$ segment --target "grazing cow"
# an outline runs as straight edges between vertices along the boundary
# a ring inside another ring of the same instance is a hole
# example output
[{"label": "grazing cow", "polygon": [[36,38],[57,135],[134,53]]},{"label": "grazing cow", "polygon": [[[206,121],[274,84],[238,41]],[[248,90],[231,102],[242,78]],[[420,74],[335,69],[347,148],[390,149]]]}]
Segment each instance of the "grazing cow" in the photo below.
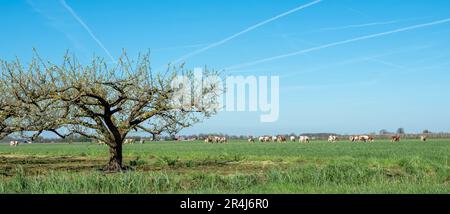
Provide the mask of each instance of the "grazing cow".
[{"label": "grazing cow", "polygon": [[270,142],[271,138],[270,136],[265,136],[264,138],[264,142]]},{"label": "grazing cow", "polygon": [[16,147],[21,143],[18,141],[10,141],[10,146],[12,147]]},{"label": "grazing cow", "polygon": [[134,139],[125,139],[123,144],[134,144]]},{"label": "grazing cow", "polygon": [[206,138],[205,141],[207,143],[220,143],[221,141],[221,137],[215,136],[210,136]]},{"label": "grazing cow", "polygon": [[[251,143],[255,143],[255,139],[251,136],[248,138],[248,142]],[[261,136],[259,139],[260,143],[261,141]]]},{"label": "grazing cow", "polygon": [[337,140],[337,136],[332,135],[328,137],[328,142],[336,142]]},{"label": "grazing cow", "polygon": [[364,135],[360,135],[362,136],[359,136],[358,140],[359,138],[359,141],[365,142],[368,142],[369,140],[369,136]]},{"label": "grazing cow", "polygon": [[310,139],[308,136],[300,136],[299,138],[299,142],[304,143],[309,143]]},{"label": "grazing cow", "polygon": [[276,142],[278,138],[276,137],[278,136],[272,136],[271,140],[273,141],[271,142]]},{"label": "grazing cow", "polygon": [[352,136],[349,138],[351,142],[356,142],[360,141],[360,136]]},{"label": "grazing cow", "polygon": [[420,139],[422,142],[426,142],[427,140],[427,136],[421,136]]},{"label": "grazing cow", "polygon": [[225,137],[219,137],[219,138],[218,142],[221,143],[228,143],[227,138]]},{"label": "grazing cow", "polygon": [[213,137],[213,142],[216,143],[220,143],[221,139],[220,137],[216,136]]},{"label": "grazing cow", "polygon": [[105,145],[107,144],[103,141],[99,140],[97,142],[98,145]]},{"label": "grazing cow", "polygon": [[290,139],[293,143],[294,142],[296,141],[296,137],[295,136],[291,136]]},{"label": "grazing cow", "polygon": [[212,143],[213,142],[213,138],[211,137],[206,137],[204,141],[206,143]]},{"label": "grazing cow", "polygon": [[396,135],[398,136],[392,136],[391,139],[392,142],[400,142],[400,136]]},{"label": "grazing cow", "polygon": [[375,142],[375,141],[374,137],[370,136],[369,135],[368,142]]},{"label": "grazing cow", "polygon": [[287,140],[285,136],[283,136],[279,135],[278,137],[277,135],[277,141],[281,143],[288,141]]},{"label": "grazing cow", "polygon": [[262,136],[261,136],[258,138],[259,142],[264,142],[265,140],[266,139]]},{"label": "grazing cow", "polygon": [[143,140],[142,138],[139,142],[140,144],[144,144],[145,142],[144,138]]}]

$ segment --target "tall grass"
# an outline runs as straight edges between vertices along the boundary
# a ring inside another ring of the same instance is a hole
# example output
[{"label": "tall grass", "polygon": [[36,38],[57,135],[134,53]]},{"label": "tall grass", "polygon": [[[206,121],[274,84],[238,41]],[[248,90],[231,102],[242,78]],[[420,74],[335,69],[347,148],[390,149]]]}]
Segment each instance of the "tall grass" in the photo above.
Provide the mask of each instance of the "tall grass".
[{"label": "tall grass", "polygon": [[4,177],[0,180],[0,193],[94,193],[98,194],[109,193],[131,193],[135,194],[146,193],[306,193],[310,192],[317,193],[328,193],[332,192],[347,193],[450,193],[450,188],[446,179],[450,171],[437,168],[417,160],[405,161],[398,162],[397,168],[375,167],[353,162],[334,163],[320,167],[313,165],[303,165],[288,169],[273,169],[261,172],[245,173],[237,173],[229,175],[223,175],[205,172],[196,172],[187,174],[175,172],[144,172],[132,171],[114,174],[107,174],[100,172],[83,172],[79,173],[67,172],[50,172],[44,175],[27,175],[22,168],[18,167],[14,176],[8,178]]}]

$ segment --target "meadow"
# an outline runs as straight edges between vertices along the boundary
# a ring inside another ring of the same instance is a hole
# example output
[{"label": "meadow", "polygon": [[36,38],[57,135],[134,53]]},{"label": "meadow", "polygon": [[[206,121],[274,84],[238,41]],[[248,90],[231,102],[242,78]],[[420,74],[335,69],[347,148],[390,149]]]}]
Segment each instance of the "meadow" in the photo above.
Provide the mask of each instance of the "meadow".
[{"label": "meadow", "polygon": [[125,172],[108,174],[99,170],[106,164],[108,157],[108,147],[99,145],[86,143],[62,144],[24,144],[14,148],[6,144],[0,144],[0,193],[264,193],[423,193],[450,193],[450,169],[448,162],[450,155],[450,139],[432,139],[426,142],[415,140],[406,140],[396,143],[388,141],[377,141],[373,143],[354,143],[343,141],[332,143],[321,141],[313,141],[308,144],[294,143],[250,143],[243,141],[233,141],[226,144],[207,144],[203,142],[150,142],[124,146],[124,164],[130,168]]}]

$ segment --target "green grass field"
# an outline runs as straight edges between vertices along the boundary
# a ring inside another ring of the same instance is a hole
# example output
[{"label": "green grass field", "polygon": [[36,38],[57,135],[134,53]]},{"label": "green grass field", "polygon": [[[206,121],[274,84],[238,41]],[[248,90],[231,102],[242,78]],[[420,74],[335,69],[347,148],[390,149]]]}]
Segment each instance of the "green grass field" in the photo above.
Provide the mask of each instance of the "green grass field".
[{"label": "green grass field", "polygon": [[343,142],[331,143],[318,141],[307,144],[293,143],[280,144],[276,143],[251,143],[234,141],[227,144],[206,144],[202,142],[154,142],[141,145],[124,145],[124,164],[131,168],[124,173],[107,174],[98,170],[107,163],[108,153],[107,147],[93,144],[26,144],[13,148],[6,144],[0,144],[0,193],[446,193],[450,193],[450,169],[448,162],[450,155],[450,140],[430,140],[426,143],[413,140],[405,140],[399,143],[392,143],[388,141],[378,141],[374,143],[357,143]]}]

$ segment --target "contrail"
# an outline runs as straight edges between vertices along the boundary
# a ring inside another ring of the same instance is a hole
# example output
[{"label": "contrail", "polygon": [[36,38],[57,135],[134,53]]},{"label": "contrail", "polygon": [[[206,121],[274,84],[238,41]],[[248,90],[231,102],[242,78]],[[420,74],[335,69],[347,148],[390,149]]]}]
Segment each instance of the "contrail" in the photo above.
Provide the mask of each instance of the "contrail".
[{"label": "contrail", "polygon": [[391,21],[381,22],[376,22],[361,24],[357,24],[344,26],[338,27],[332,27],[319,29],[318,31],[324,31],[341,30],[355,28],[359,28],[372,26],[383,25],[393,24],[398,23],[403,21],[401,20],[395,20]]},{"label": "contrail", "polygon": [[191,45],[177,46],[168,47],[164,48],[159,48],[151,50],[153,51],[165,51],[181,49],[196,48],[203,47],[201,46],[206,46],[209,44],[195,44]]},{"label": "contrail", "polygon": [[286,54],[276,56],[258,60],[229,67],[224,70],[231,70],[239,68],[258,64],[266,62],[284,58],[294,56],[311,52],[316,51],[323,49],[337,46],[359,41],[375,38],[406,31],[432,26],[436,25],[450,22],[450,19],[444,19],[428,23],[410,26],[390,31],[379,33],[358,37],[351,39],[341,41],[322,45],[307,49]]},{"label": "contrail", "polygon": [[371,61],[388,66],[404,70],[411,70],[411,69],[401,65],[394,64],[394,63],[381,60],[379,58],[393,55],[412,51],[416,51],[428,49],[434,47],[433,45],[420,45],[422,46],[417,46],[399,50],[391,51],[374,55],[367,56],[361,57],[356,57],[346,60],[331,64],[328,63],[328,64],[311,69],[300,72],[291,72],[283,74],[280,75],[280,78],[287,78],[296,75],[302,75],[323,70],[324,70],[338,66],[351,64],[357,62],[367,61]]},{"label": "contrail", "polygon": [[391,67],[402,70],[410,70],[410,69],[404,66],[398,64],[383,60],[376,58],[369,58],[366,60],[371,61],[381,64]]},{"label": "contrail", "polygon": [[77,14],[66,2],[65,0],[62,0],[60,1],[62,5],[76,20],[88,33],[95,41],[104,51],[113,62],[116,62],[114,58],[103,44],[95,35],[87,25]]},{"label": "contrail", "polygon": [[217,42],[211,44],[205,47],[195,51],[187,54],[178,59],[178,60],[174,61],[175,64],[187,59],[193,56],[223,44],[239,36],[249,32],[257,28],[274,21],[288,15],[298,11],[309,7],[321,2],[323,0],[316,0],[314,1],[304,5],[302,5],[293,9],[266,20],[247,28],[246,29],[226,38]]},{"label": "contrail", "polygon": [[385,21],[371,22],[367,23],[355,24],[340,26],[330,27],[326,27],[320,28],[316,30],[312,30],[308,32],[299,33],[283,34],[285,36],[289,36],[289,37],[314,33],[321,33],[329,31],[345,30],[346,29],[361,28],[374,26],[385,25],[394,24],[409,21],[417,21],[425,19],[427,17],[422,17],[424,18],[418,18],[400,19]]},{"label": "contrail", "polygon": [[307,86],[294,86],[282,87],[281,90],[286,91],[309,90],[313,90],[330,88],[341,87],[363,86],[371,86],[377,84],[379,81],[376,79],[371,79],[373,80],[362,81],[353,83],[328,84],[306,85]]},{"label": "contrail", "polygon": [[34,11],[48,20],[50,25],[51,25],[57,30],[61,33],[71,42],[74,47],[75,48],[80,50],[85,58],[87,59],[91,58],[85,53],[87,53],[86,48],[73,36],[68,32],[60,27],[55,23],[59,20],[53,16],[50,15],[42,10],[31,0],[27,0],[27,2]]},{"label": "contrail", "polygon": [[411,21],[423,19],[424,18],[411,18],[407,19],[402,19],[386,21],[373,22],[369,23],[357,24],[343,26],[337,27],[332,27],[322,28],[316,31],[318,32],[331,31],[336,30],[340,30],[356,28],[368,27],[372,26],[385,25],[394,24],[403,22],[407,21]]}]

